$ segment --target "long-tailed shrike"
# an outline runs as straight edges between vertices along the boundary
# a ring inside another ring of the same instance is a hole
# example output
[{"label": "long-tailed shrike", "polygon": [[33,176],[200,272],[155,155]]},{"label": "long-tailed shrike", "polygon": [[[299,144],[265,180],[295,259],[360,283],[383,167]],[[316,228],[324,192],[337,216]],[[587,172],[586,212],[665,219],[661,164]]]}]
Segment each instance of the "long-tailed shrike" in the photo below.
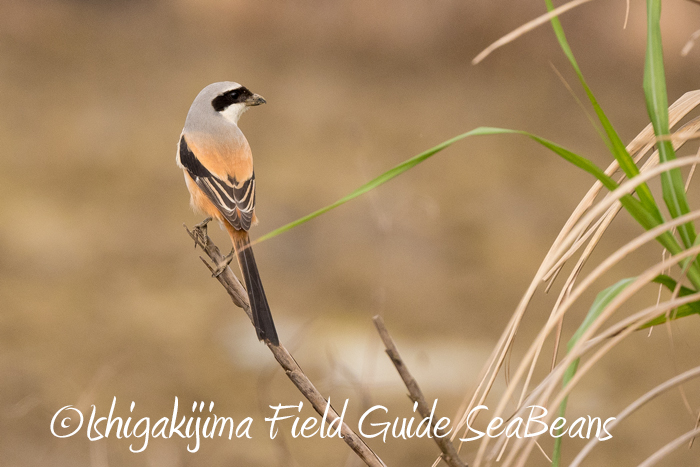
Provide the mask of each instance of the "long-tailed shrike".
[{"label": "long-tailed shrike", "polygon": [[[237,124],[240,117],[250,106],[256,106],[266,102],[263,98],[235,82],[218,82],[205,87],[195,99],[189,111],[179,142],[176,160],[178,165],[184,170],[186,184],[191,196],[191,203],[194,208],[219,221],[229,232],[245,283],[258,338],[278,345],[279,341],[251,247],[249,243],[248,229],[257,223],[255,212],[255,177],[250,146]],[[219,273],[225,269],[227,263],[219,267]]]}]

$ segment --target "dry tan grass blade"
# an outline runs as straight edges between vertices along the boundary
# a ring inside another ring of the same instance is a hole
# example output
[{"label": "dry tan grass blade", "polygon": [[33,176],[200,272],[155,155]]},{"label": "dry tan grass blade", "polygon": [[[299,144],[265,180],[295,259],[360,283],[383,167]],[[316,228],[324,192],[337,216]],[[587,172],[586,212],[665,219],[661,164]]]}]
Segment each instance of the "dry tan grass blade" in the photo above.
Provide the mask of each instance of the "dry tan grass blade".
[{"label": "dry tan grass blade", "polygon": [[[619,202],[613,205],[593,226],[586,231],[558,261],[546,276],[545,280],[560,271],[564,263],[581,247],[595,230],[595,234],[589,241],[584,251],[571,272],[564,285],[551,313],[555,313],[563,298],[568,294],[585,264],[610,224],[622,207]],[[674,135],[693,133],[700,128],[700,118],[696,118],[679,129]],[[522,399],[529,389],[530,380],[536,366],[539,355],[539,351],[531,365],[530,371],[522,390],[519,405],[522,403]],[[556,361],[562,325],[560,320],[555,340],[555,345],[552,354],[552,369]],[[658,163],[658,152],[654,152],[639,172],[644,172]],[[687,141],[679,138],[678,142],[674,142],[674,149],[678,150]],[[639,154],[638,160],[652,146],[650,141]],[[686,191],[694,170],[695,164],[691,168],[691,172],[686,183]],[[553,283],[553,282],[548,283],[547,292]],[[621,177],[620,181],[625,177]]]},{"label": "dry tan grass blade", "polygon": [[655,465],[674,450],[683,445],[685,442],[694,438],[700,434],[700,428],[696,428],[675,439],[667,444],[644,461],[643,463],[639,464],[639,467],[650,467]]},{"label": "dry tan grass blade", "polygon": [[[511,325],[515,319],[520,320],[531,295],[534,283],[538,282],[557,257],[562,254],[586,226],[606,210],[621,197],[631,192],[639,185],[660,174],[673,168],[700,162],[697,157],[686,157],[662,164],[624,183],[589,211],[564,239],[558,249],[546,258],[536,275],[526,295],[521,301],[509,325],[508,332],[513,333]],[[556,320],[563,315],[563,311],[556,316],[552,316],[536,339],[530,347],[523,361],[518,368],[512,382],[501,399],[497,408],[493,413],[494,417],[502,414],[507,401],[511,398],[516,387],[524,375],[525,369],[532,360],[537,348],[541,346],[549,333],[556,324]],[[485,438],[481,444],[474,464],[478,466],[485,453],[489,440]]]},{"label": "dry tan grass blade", "polygon": [[[671,125],[675,125],[700,103],[700,91],[694,91],[685,94],[672,105],[669,110]],[[596,182],[586,195],[565,225],[554,244],[553,249],[568,230],[580,217],[580,213],[585,212],[586,208],[590,206],[602,187],[601,182]],[[628,146],[628,151],[632,154],[638,153],[637,161],[654,145],[655,141],[652,126],[648,125]],[[545,280],[549,280],[575,252],[583,244],[583,241],[564,255],[557,263],[545,276]],[[697,132],[700,128],[700,117],[687,123],[673,135],[680,133],[684,134]],[[640,170],[642,172],[655,165],[658,160],[658,152],[654,153]],[[606,171],[606,175],[611,175],[615,170],[609,170],[613,167],[617,170],[617,164],[615,161]],[[674,141],[674,149],[678,150],[686,140]]]},{"label": "dry tan grass blade", "polygon": [[[700,252],[700,246],[696,246],[649,268],[632,283],[625,288],[601,313],[582,335],[567,355],[528,398],[525,405],[537,404],[544,405],[552,393],[559,385],[560,378],[571,363],[582,355],[587,343],[598,328],[621,306],[632,296],[666,268]],[[572,294],[562,306],[560,311],[562,315],[576,301],[582,292],[630,251],[645,243],[639,238],[633,242],[637,244],[623,247],[628,251],[620,251],[608,259],[592,272]],[[630,326],[606,346],[613,346],[628,334],[632,332],[639,326],[660,313],[669,307],[675,307],[693,300],[697,300],[700,296],[689,296],[673,301],[665,302],[647,309],[643,317],[639,318],[639,322]],[[555,408],[575,386],[577,382],[585,373],[609,348],[603,352],[597,354],[578,370],[575,376],[565,389],[561,391],[551,403]],[[512,448],[511,453],[503,466],[510,465],[519,447],[526,440],[518,440]],[[546,326],[538,337],[551,331],[551,326]],[[533,398],[542,392],[541,398],[533,402]],[[500,416],[501,412],[497,409],[493,416]],[[549,416],[542,419],[545,423]]]},{"label": "dry tan grass blade", "polygon": [[[558,260],[556,265],[549,271],[548,275],[555,274],[560,271],[563,265],[583,244],[588,237],[595,231],[595,234],[588,244],[585,249],[564,285],[561,293],[553,310],[554,313],[562,298],[571,288],[581,270],[614,218],[622,207],[620,203],[615,203],[578,241]],[[687,123],[677,131],[679,132],[700,130],[700,118],[697,118]],[[639,172],[644,172],[658,163],[658,152],[654,152]],[[693,164],[685,186],[686,192],[696,165]],[[553,364],[556,360],[558,345],[558,336],[553,355]],[[686,142],[674,143],[674,149],[677,150]],[[547,289],[548,291],[553,282],[549,282]],[[524,394],[527,389],[527,384],[523,391]],[[641,154],[646,153],[646,149]],[[696,155],[700,155],[700,150]]]},{"label": "dry tan grass blade", "polygon": [[495,50],[513,41],[528,32],[548,22],[553,18],[558,16],[574,8],[593,0],[573,0],[535,19],[530,21],[497,40],[481,52],[472,61],[473,66],[480,62]]},{"label": "dry tan grass blade", "polygon": [[[600,209],[596,214],[585,217],[584,221],[580,222],[592,205],[603,186],[597,181],[576,208],[557,237],[524,295],[495,347],[491,356],[482,370],[477,388],[471,395],[465,397],[460,425],[464,425],[467,416],[473,407],[483,403],[488,395],[503,364],[526,309],[538,285],[545,273],[549,272],[567,250],[569,245],[577,241],[584,235],[590,236],[594,234],[585,230],[593,222],[595,231],[602,219],[595,219],[606,211]],[[700,103],[700,90],[686,93],[669,107],[669,123],[673,127]],[[652,125],[650,124],[634,138],[627,147],[628,152],[634,156],[637,162],[651,149],[655,142]],[[635,177],[637,182],[628,182],[627,187],[632,190],[641,179],[647,180],[659,173],[655,170],[654,174],[648,174],[644,177]],[[617,162],[613,162],[605,171],[610,177],[618,168]],[[612,210],[606,216],[614,216],[612,207],[618,197],[611,197],[612,201],[606,201],[607,208]],[[585,241],[577,242],[577,247],[585,246]],[[679,166],[686,165],[694,162],[682,162]],[[452,438],[458,436],[456,428]],[[571,234],[575,226],[577,232]],[[648,164],[645,170],[652,167]],[[566,286],[571,287],[572,281]],[[562,261],[558,266],[564,265]]]},{"label": "dry tan grass blade", "polygon": [[[576,374],[567,385],[552,400],[550,404],[552,408],[549,414],[541,419],[544,423],[548,423],[556,415],[555,409],[593,367],[596,363],[606,355],[618,344],[649,320],[681,305],[700,300],[700,292],[680,299],[671,300],[649,307],[635,315],[635,321],[628,326],[622,331],[608,339],[602,347],[596,352],[577,370]],[[571,357],[567,356],[547,378],[530,396],[534,399],[538,394],[541,398],[534,403],[538,405],[545,405],[542,401],[550,398],[552,393],[560,386],[560,380],[570,363],[583,355],[585,351],[592,348],[582,342],[580,348],[576,352],[572,349]],[[502,466],[507,467],[511,465],[518,453],[518,449],[525,445],[522,454],[515,465],[520,466],[524,465],[534,446],[535,438],[528,440],[518,440],[511,451],[511,458],[506,460]],[[639,288],[623,299],[611,310],[606,309],[604,313],[608,317],[639,289]],[[647,280],[653,278],[651,270],[649,276],[645,273]],[[661,264],[655,268],[657,273],[658,268],[667,265]],[[639,284],[640,289],[649,282]],[[696,247],[695,255],[700,249]]]},{"label": "dry tan grass blade", "polygon": [[[595,234],[590,240],[567,279],[551,313],[555,313],[563,298],[569,293],[582,269],[605,232],[622,207],[619,202],[613,204],[603,216],[596,221],[557,262],[555,266],[550,270],[546,277],[558,273],[564,264],[585,242],[595,231]],[[679,129],[677,133],[700,130],[700,118],[696,118]],[[654,152],[639,172],[644,172],[658,163],[658,152]],[[552,368],[556,362],[559,340],[559,333],[558,331],[552,357]],[[684,189],[687,189],[696,165],[693,164]],[[529,387],[529,374],[521,394],[526,394]],[[674,149],[678,150],[686,141],[674,143]],[[531,374],[537,362],[536,358],[531,365]],[[547,292],[554,282],[550,281],[547,287]],[[640,154],[646,153],[646,148]],[[621,177],[620,181],[625,177]]]},{"label": "dry tan grass blade", "polygon": [[[643,406],[648,402],[652,400],[661,394],[687,381],[700,376],[700,365],[681,374],[669,379],[641,396],[617,415],[613,421],[609,424],[609,429],[612,430],[626,418]],[[571,463],[570,467],[578,467],[595,446],[600,442],[598,438],[593,438],[579,453]]]},{"label": "dry tan grass blade", "polygon": [[[490,359],[487,365],[486,375],[492,371],[484,392],[478,397],[478,390],[483,386],[483,378],[464,415],[468,414],[475,405],[473,401],[479,398],[478,406],[483,403],[502,363],[515,331],[538,282],[549,265],[548,262],[566,249],[583,227],[576,226],[562,241],[559,251],[555,251],[546,258],[532,282],[530,287],[517,308],[498,344],[494,350],[493,357],[498,356],[498,360],[494,363],[494,358]],[[590,212],[585,216],[581,223],[583,225],[588,225],[592,219],[599,215],[619,198],[635,189],[638,185],[656,176],[662,171],[698,162],[699,158],[684,158],[684,160],[677,160],[666,164],[626,182],[613,192],[610,197],[603,200]],[[476,465],[478,465],[486,448],[483,443],[476,457]],[[502,401],[509,399],[515,386],[510,386]],[[659,234],[655,229],[645,234],[655,236]],[[535,342],[540,346],[544,343],[544,338]],[[532,355],[528,353],[526,360],[532,359]],[[518,374],[516,380],[518,380],[523,374]],[[499,413],[503,408],[499,406]]]},{"label": "dry tan grass blade", "polygon": [[686,57],[691,50],[692,50],[695,45],[695,41],[699,38],[700,38],[700,30],[696,30],[690,37],[686,43],[683,47],[681,51],[681,56]]},{"label": "dry tan grass blade", "polygon": [[[630,327],[629,333],[645,322],[660,314],[661,308],[655,307],[651,307],[647,312],[640,317],[635,318],[640,321],[625,324],[621,328],[614,330],[615,334],[626,328],[624,326]],[[666,226],[667,230],[681,224],[700,217],[700,211],[696,211],[673,221]],[[697,300],[698,296],[696,295],[690,298],[686,297],[679,301],[674,301],[678,293],[672,295],[672,300],[668,302],[664,306],[669,313],[672,308],[682,304]],[[650,233],[651,231],[641,237],[627,245],[629,249],[636,248],[641,244],[640,240],[649,241],[653,235],[657,235],[658,233]],[[575,382],[582,377],[586,370],[582,368],[577,375],[568,388],[573,388]],[[592,359],[588,365],[592,365],[599,358],[603,356],[606,352],[601,352]],[[657,265],[654,271],[650,273],[652,278],[663,270],[663,265],[660,269]],[[557,398],[559,402],[565,394]],[[538,404],[543,406],[543,402],[539,401]],[[558,380],[553,380],[556,386]],[[531,401],[524,404],[529,405]],[[672,302],[672,306],[667,305]],[[636,247],[633,243],[637,243]]]}]

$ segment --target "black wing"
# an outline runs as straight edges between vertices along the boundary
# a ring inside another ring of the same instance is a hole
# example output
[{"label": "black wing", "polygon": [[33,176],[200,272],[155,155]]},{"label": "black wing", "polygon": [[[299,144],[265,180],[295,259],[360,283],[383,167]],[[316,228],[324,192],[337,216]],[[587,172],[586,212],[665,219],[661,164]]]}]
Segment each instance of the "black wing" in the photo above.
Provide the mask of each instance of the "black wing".
[{"label": "black wing", "polygon": [[250,230],[255,204],[255,174],[243,182],[238,182],[235,178],[224,181],[212,174],[197,158],[188,146],[183,135],[180,140],[179,151],[180,161],[199,188],[205,193],[208,198],[219,210],[229,223],[237,230]]}]

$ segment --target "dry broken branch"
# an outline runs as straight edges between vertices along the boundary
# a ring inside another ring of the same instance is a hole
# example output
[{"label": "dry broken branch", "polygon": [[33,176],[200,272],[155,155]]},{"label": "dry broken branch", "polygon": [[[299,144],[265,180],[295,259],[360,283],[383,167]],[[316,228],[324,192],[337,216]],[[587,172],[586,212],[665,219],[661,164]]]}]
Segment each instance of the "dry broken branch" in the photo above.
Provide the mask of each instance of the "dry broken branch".
[{"label": "dry broken branch", "polygon": [[[325,417],[326,422],[331,426],[337,424],[340,417],[334,409],[315,387],[292,356],[283,345],[276,346],[266,341],[268,347],[289,378],[302,394],[311,404],[318,414]],[[350,427],[341,420],[341,435],[344,441],[367,466],[374,467],[387,467],[383,462]],[[235,305],[243,309],[252,321],[252,317],[246,291],[229,267],[216,277],[228,293]],[[190,236],[195,242],[196,246],[200,246],[210,259],[217,265],[222,263],[224,259],[218,248],[207,235],[205,231],[195,229],[191,231],[184,226]],[[202,258],[206,266],[213,272],[213,268]]]},{"label": "dry broken branch", "polygon": [[[417,382],[410,373],[407,367],[403,361],[389,333],[384,324],[383,319],[379,316],[375,316],[373,319],[375,325],[386,348],[386,352],[397,370],[409,392],[410,399],[417,404],[418,411],[421,416],[425,418],[430,417],[431,411]],[[444,430],[435,429],[436,421],[431,419],[431,431],[436,430],[434,440],[442,452],[442,457],[450,467],[468,467],[461,460],[455,448],[450,440]]]}]

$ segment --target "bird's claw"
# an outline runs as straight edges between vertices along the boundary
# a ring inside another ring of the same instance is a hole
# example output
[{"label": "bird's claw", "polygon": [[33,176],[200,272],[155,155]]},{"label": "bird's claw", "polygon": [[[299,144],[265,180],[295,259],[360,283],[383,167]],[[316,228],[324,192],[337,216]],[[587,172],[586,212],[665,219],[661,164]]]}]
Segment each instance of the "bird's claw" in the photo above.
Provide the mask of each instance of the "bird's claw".
[{"label": "bird's claw", "polygon": [[195,240],[195,249],[198,244],[204,248],[208,245],[207,224],[213,219],[210,217],[208,217],[200,223],[195,225],[192,232]]},{"label": "bird's claw", "polygon": [[235,255],[235,249],[232,249],[230,253],[225,257],[223,258],[222,262],[218,264],[216,268],[213,270],[212,277],[217,277],[227,269],[229,265],[232,261]]}]

